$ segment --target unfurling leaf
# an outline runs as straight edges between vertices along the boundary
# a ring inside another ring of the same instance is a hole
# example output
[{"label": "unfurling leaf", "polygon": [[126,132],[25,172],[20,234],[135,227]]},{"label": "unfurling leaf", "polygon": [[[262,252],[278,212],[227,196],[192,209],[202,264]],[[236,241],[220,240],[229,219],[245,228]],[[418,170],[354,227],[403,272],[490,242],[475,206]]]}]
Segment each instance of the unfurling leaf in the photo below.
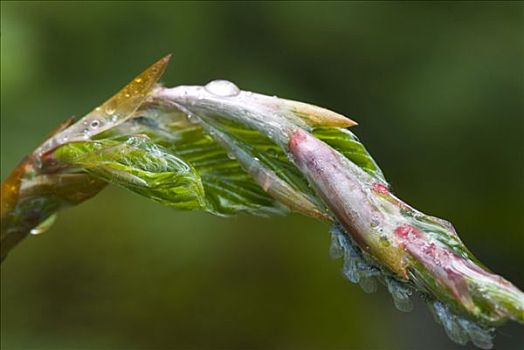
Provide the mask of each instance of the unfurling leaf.
[{"label": "unfurling leaf", "polygon": [[466,248],[449,222],[421,213],[393,195],[380,168],[354,134],[345,128],[357,124],[344,116],[321,107],[240,90],[235,84],[223,80],[213,81],[204,86],[183,86],[164,88],[156,85],[169,59],[165,57],[150,67],[110,99],[73,125],[51,137],[22,162],[2,185],[2,257],[32,230],[36,233],[48,228],[54,213],[63,207],[80,203],[96,194],[109,182],[165,205],[186,210],[202,210],[222,216],[240,213],[268,216],[292,211],[318,219],[333,222],[331,254],[336,257],[344,257],[343,271],[348,280],[359,284],[365,292],[375,292],[380,281],[392,295],[395,306],[402,311],[412,310],[411,295],[416,293],[422,296],[451,339],[461,344],[471,341],[480,348],[491,348],[493,328],[509,319],[524,323],[524,294],[509,282],[486,269]]},{"label": "unfurling leaf", "polygon": [[72,167],[84,170],[90,174],[106,181],[125,188],[158,202],[162,204],[182,209],[202,209],[206,207],[205,195],[200,178],[189,164],[144,137],[131,137],[124,141],[111,139],[88,142],[70,143],[61,147],[54,152],[56,159],[67,164]]}]

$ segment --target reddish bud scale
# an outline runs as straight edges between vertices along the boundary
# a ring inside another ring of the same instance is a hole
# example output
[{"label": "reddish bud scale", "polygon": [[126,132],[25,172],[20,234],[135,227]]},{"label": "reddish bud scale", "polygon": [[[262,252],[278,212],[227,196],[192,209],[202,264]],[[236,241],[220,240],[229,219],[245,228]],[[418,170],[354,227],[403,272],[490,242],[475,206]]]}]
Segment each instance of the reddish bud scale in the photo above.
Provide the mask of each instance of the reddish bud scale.
[{"label": "reddish bud scale", "polygon": [[[365,250],[369,249],[368,244],[362,234],[363,226],[370,227],[372,209],[366,197],[366,193],[355,179],[347,174],[344,164],[341,163],[337,153],[329,146],[304,131],[298,129],[290,136],[289,149],[292,154],[297,165],[316,188],[317,192],[348,232],[350,232],[357,243]],[[348,201],[359,204],[359,209],[348,205]]]},{"label": "reddish bud scale", "polygon": [[463,259],[454,254],[444,247],[438,245],[430,240],[419,230],[408,224],[405,224],[398,227],[395,231],[395,235],[398,237],[400,245],[412,256],[422,264],[437,277],[437,281],[448,289],[455,298],[471,303],[466,284],[460,272],[466,268],[469,268]]},{"label": "reddish bud scale", "polygon": [[[447,300],[474,319],[481,317],[484,321],[495,323],[511,318],[519,320],[523,319],[522,307],[523,303],[522,292],[501,277],[484,270],[466,256],[462,256],[451,247],[446,245],[446,239],[456,235],[450,224],[417,212],[392,194],[385,185],[363,171],[342,155],[323,142],[302,130],[296,130],[291,136],[288,146],[296,165],[307,178],[319,196],[333,213],[337,220],[360,247],[364,251],[402,280],[409,280],[408,267],[415,275],[414,283],[423,290],[431,292],[437,298]],[[430,233],[423,230],[424,225],[433,225],[434,229],[440,230],[441,237],[437,239],[435,230]]]},{"label": "reddish bud scale", "polygon": [[[514,286],[503,278],[497,275],[484,270],[470,260],[460,256],[439,242],[436,242],[420,230],[408,224],[404,224],[395,229],[395,234],[402,248],[425,267],[434,277],[436,282],[441,285],[470,312],[476,314],[480,311],[474,302],[471,288],[476,287],[470,283],[474,279],[476,286],[480,283],[487,285],[499,285],[514,291],[518,292]],[[500,317],[504,311],[500,311]]]},{"label": "reddish bud scale", "polygon": [[386,195],[390,194],[390,192],[389,190],[384,184],[380,183],[374,183],[372,187],[373,191],[380,194]]},{"label": "reddish bud scale", "polygon": [[[299,129],[290,136],[289,149],[297,166],[307,178],[318,194],[340,223],[361,249],[379,260],[401,279],[408,279],[402,257],[404,253],[397,245],[389,241],[391,233],[385,232],[378,226],[386,219],[380,205],[388,206],[392,212],[394,204],[388,199],[381,198],[378,202],[369,184],[376,180],[342,155],[323,142],[304,131]],[[377,183],[373,187],[383,193],[389,193],[385,185]]]}]

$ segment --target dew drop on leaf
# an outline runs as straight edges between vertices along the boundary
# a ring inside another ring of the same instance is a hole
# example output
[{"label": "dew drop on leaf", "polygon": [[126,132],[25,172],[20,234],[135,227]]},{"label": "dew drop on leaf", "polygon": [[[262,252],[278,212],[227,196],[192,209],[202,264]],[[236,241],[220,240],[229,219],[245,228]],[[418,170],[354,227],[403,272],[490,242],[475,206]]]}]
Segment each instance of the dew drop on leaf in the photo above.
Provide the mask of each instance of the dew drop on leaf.
[{"label": "dew drop on leaf", "polygon": [[413,306],[410,299],[411,291],[408,287],[394,279],[390,277],[386,277],[385,280],[387,289],[391,295],[396,308],[401,311],[408,312],[412,310]]},{"label": "dew drop on leaf", "polygon": [[483,327],[476,323],[452,312],[448,306],[438,301],[430,302],[430,307],[433,312],[438,323],[442,324],[446,333],[450,339],[459,344],[465,345],[469,340],[478,347],[484,349],[489,349],[493,347],[493,329]]},{"label": "dew drop on leaf", "polygon": [[362,289],[365,293],[372,293],[376,292],[377,288],[377,283],[375,277],[361,276],[360,279],[359,284]]},{"label": "dew drop on leaf", "polygon": [[240,93],[240,89],[232,82],[225,80],[214,80],[205,85],[205,90],[210,93],[217,96],[222,97],[231,97],[236,96]]},{"label": "dew drop on leaf", "polygon": [[95,119],[96,120],[94,120],[90,123],[90,127],[93,129],[95,129],[99,127],[100,125],[100,121]]}]

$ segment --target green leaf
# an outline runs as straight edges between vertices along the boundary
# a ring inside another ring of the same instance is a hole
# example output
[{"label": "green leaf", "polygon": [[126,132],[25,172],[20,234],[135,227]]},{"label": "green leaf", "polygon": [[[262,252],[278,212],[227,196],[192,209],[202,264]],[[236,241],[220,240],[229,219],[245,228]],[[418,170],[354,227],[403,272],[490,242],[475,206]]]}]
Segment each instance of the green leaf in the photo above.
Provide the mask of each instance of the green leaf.
[{"label": "green leaf", "polygon": [[130,190],[165,205],[183,209],[202,209],[206,207],[205,196],[200,177],[190,165],[158,145],[143,137],[131,137],[126,140],[107,139],[89,142],[80,142],[67,144],[57,149],[54,154],[57,159],[70,165],[84,170],[97,177]]},{"label": "green leaf", "polygon": [[[174,113],[167,116],[165,112],[147,111],[140,117],[130,121],[118,129],[114,130],[112,135],[102,135],[106,137],[142,133],[148,135],[154,143],[161,145],[171,153],[192,166],[200,177],[205,194],[206,210],[218,215],[229,215],[241,212],[264,216],[284,213],[288,210],[281,204],[275,201],[274,196],[295,211],[308,215],[324,219],[329,218],[324,205],[316,196],[307,181],[290,160],[287,154],[267,136],[256,130],[218,115],[190,120],[184,114]],[[325,141],[379,180],[386,183],[381,171],[364,147],[349,130],[337,128],[317,128],[312,131],[316,136]],[[260,167],[265,172],[270,174],[267,185],[256,183],[250,170],[254,166]],[[218,144],[216,139],[219,133],[226,135],[228,145],[224,145],[224,140]],[[279,198],[271,188],[276,183],[275,188],[283,194]],[[286,202],[283,198],[291,196],[292,200]],[[203,130],[202,124],[208,129]]]},{"label": "green leaf", "polygon": [[347,129],[335,128],[317,128],[312,131],[314,136],[323,141],[341,153],[347,158],[360,167],[366,172],[380,180],[386,185],[387,182],[381,170],[364,146],[354,134]]},{"label": "green leaf", "polygon": [[175,154],[193,166],[200,175],[205,191],[209,211],[219,215],[229,215],[242,212],[258,215],[267,215],[283,213],[287,210],[278,203],[253,181],[252,177],[244,170],[238,161],[234,159],[208,135],[204,133],[203,129],[197,125],[192,124],[179,130],[173,130],[174,139],[170,142],[166,140],[160,141]]}]

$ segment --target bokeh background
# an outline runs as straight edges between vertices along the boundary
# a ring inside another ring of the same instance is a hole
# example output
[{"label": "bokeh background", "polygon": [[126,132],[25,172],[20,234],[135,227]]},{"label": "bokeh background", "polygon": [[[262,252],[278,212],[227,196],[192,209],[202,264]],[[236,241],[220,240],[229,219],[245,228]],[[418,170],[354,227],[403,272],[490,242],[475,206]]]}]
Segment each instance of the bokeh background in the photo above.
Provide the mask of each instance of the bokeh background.
[{"label": "bokeh background", "polygon": [[[321,2],[269,3],[63,2],[1,2],[1,170],[2,178],[60,122],[70,115],[82,116],[158,58],[172,51],[174,58],[163,80],[168,85],[205,83],[219,77],[235,81],[241,88],[318,104],[343,113],[361,122],[355,130],[381,166],[397,194],[422,211],[451,220],[471,250],[490,267],[524,289],[524,82],[524,23],[522,3],[467,3]],[[421,302],[409,315],[396,311],[385,290],[369,296],[340,276],[340,262],[328,258],[328,226],[300,216],[266,219],[243,216],[225,219],[198,212],[178,212],[112,187],[86,203],[62,213],[54,227],[45,235],[30,237],[14,250],[1,267],[1,349],[168,349],[187,348],[400,349],[463,349],[450,342]],[[497,331],[497,349],[515,349],[524,343],[523,327],[512,323]]]}]

